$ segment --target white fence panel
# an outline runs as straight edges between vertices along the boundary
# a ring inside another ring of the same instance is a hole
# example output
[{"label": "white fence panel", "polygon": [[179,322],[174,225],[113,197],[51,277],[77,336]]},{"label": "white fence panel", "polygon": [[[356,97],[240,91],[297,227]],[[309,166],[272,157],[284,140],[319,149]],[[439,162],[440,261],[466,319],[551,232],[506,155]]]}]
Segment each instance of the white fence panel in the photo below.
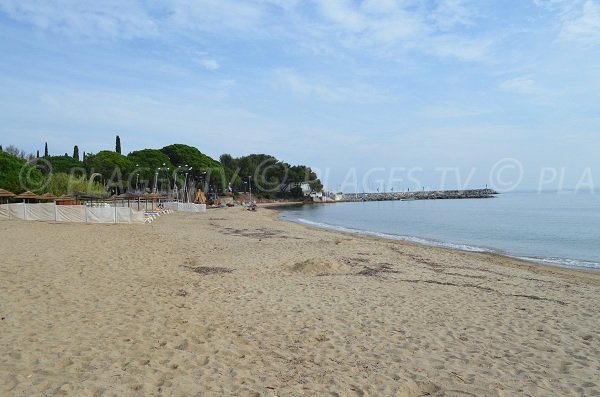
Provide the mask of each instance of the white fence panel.
[{"label": "white fence panel", "polygon": [[26,220],[47,221],[55,221],[55,203],[40,203],[38,204],[25,204]]},{"label": "white fence panel", "polygon": [[67,222],[86,223],[86,208],[81,205],[56,205],[56,213],[57,221],[63,222]]},{"label": "white fence panel", "polygon": [[87,223],[115,223],[115,208],[87,208]]},{"label": "white fence panel", "polygon": [[16,203],[12,204],[9,204],[9,215],[11,219],[26,219],[25,216],[25,204],[23,203]]},{"label": "white fence panel", "polygon": [[7,204],[4,204],[0,205],[0,219],[6,220],[9,219],[10,213],[9,207]]},{"label": "white fence panel", "polygon": [[67,222],[84,223],[130,223],[141,224],[145,223],[145,215],[144,211],[137,211],[127,207],[90,208],[83,205],[55,205],[55,203],[38,203],[34,204],[15,203],[0,205],[0,220],[17,219],[26,220],[49,221]]},{"label": "white fence panel", "polygon": [[116,213],[116,223],[131,223],[131,214],[132,210],[128,207],[115,207]]},{"label": "white fence panel", "polygon": [[145,215],[144,211],[138,211],[132,210],[131,213],[131,223],[141,223],[141,224],[145,223]]}]

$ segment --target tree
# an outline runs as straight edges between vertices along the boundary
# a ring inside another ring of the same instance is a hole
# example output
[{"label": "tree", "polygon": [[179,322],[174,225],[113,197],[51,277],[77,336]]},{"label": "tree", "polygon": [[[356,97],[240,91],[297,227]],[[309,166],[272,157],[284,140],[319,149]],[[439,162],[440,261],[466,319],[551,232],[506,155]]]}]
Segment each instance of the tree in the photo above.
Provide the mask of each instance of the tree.
[{"label": "tree", "polygon": [[115,187],[117,191],[120,191],[126,189],[128,185],[128,179],[127,179],[134,168],[134,164],[126,157],[118,153],[110,151],[102,151],[97,154],[93,155],[92,154],[86,155],[86,165],[90,174],[97,173],[101,174],[106,182],[108,187]]},{"label": "tree", "polygon": [[265,154],[253,154],[233,159],[229,154],[225,154],[220,157],[221,163],[225,170],[225,174],[232,185],[235,186],[240,190],[245,190],[246,185],[243,183],[251,183],[253,192],[265,197],[290,195],[297,196],[301,196],[302,192],[299,187],[301,183],[308,183],[312,190],[319,191],[322,189],[322,184],[312,169],[304,165],[293,166],[279,160],[273,156]]},{"label": "tree", "polygon": [[0,147],[0,151],[3,151],[3,148],[1,144]]},{"label": "tree", "polygon": [[121,154],[121,143],[119,135],[116,136],[115,152],[119,154]]},{"label": "tree", "polygon": [[221,164],[210,157],[200,152],[197,148],[182,144],[174,144],[162,148],[161,151],[169,157],[173,165],[178,166],[182,166],[187,165],[199,170],[204,169],[221,168]]},{"label": "tree", "polygon": [[36,154],[36,158],[39,158],[39,150],[37,150]]},{"label": "tree", "polygon": [[85,162],[86,160],[86,155],[85,151],[83,152],[82,161]]},{"label": "tree", "polygon": [[44,157],[47,157],[49,155],[48,150],[48,146],[47,141],[45,144]]},{"label": "tree", "polygon": [[173,183],[172,179],[176,170],[174,165],[170,161],[169,157],[159,150],[153,149],[144,149],[129,153],[127,157],[135,167],[135,176],[130,177],[133,183],[143,186],[153,186],[153,182],[155,177],[155,173],[159,172],[157,184],[158,182],[162,187],[166,182],[170,188]]},{"label": "tree", "polygon": [[227,182],[224,175],[223,168],[219,162],[204,154],[194,147],[182,144],[174,144],[162,148],[161,151],[168,156],[172,164],[177,167],[192,167],[191,174],[192,179],[198,179],[203,178],[203,181],[209,185],[222,189],[226,187]]},{"label": "tree", "polygon": [[28,163],[24,160],[12,154],[2,151],[0,154],[0,188],[6,189],[15,193],[20,193],[29,190],[38,190],[43,186],[44,178],[40,171],[34,166]]},{"label": "tree", "polygon": [[13,145],[10,145],[6,148],[5,152],[12,154],[22,159],[27,159],[28,157],[27,153],[23,150]]},{"label": "tree", "polygon": [[51,173],[63,173],[80,175],[85,174],[85,170],[84,163],[79,161],[70,156],[66,154],[62,156],[49,156],[45,158],[46,162],[40,162],[40,169],[43,173],[47,175]]},{"label": "tree", "polygon": [[100,183],[96,181],[90,183],[84,176],[78,176],[65,173],[54,173],[48,177],[47,191],[55,195],[71,194],[75,191],[86,193],[101,195],[106,194],[106,191]]},{"label": "tree", "polygon": [[78,162],[79,160],[79,149],[77,145],[75,145],[73,151],[73,159],[77,160]]}]

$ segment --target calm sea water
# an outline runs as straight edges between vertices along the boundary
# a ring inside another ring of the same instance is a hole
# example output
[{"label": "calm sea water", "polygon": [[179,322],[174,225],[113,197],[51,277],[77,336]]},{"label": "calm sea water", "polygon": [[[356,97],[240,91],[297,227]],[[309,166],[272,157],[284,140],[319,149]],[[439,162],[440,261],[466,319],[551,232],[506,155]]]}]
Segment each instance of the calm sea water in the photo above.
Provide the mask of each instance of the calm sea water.
[{"label": "calm sea water", "polygon": [[383,237],[474,251],[492,251],[539,262],[569,267],[600,269],[600,197],[592,194],[541,193],[503,193],[491,199],[451,200],[430,200],[340,203],[328,205],[309,205],[284,209],[281,216],[285,219],[306,224],[349,232],[375,235]]}]

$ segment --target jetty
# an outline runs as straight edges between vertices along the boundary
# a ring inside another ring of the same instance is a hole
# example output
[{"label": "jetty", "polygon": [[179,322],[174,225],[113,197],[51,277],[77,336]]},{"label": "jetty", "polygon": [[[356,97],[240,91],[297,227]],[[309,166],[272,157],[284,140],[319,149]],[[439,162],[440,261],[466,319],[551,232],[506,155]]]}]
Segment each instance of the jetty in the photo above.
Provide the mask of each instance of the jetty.
[{"label": "jetty", "polygon": [[399,200],[403,201],[420,200],[455,199],[472,199],[491,198],[498,193],[492,189],[471,189],[467,190],[449,190],[427,191],[403,192],[365,193],[345,193],[336,201],[345,202],[378,201],[388,201]]}]

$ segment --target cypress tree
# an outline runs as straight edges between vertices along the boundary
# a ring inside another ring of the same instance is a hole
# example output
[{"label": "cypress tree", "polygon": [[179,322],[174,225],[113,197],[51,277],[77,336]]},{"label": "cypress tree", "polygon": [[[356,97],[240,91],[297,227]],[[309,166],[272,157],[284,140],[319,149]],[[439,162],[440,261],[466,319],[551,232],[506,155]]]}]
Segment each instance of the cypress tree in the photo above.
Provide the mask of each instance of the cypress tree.
[{"label": "cypress tree", "polygon": [[116,139],[116,141],[115,152],[121,154],[121,143],[120,138],[117,134]]},{"label": "cypress tree", "polygon": [[75,145],[73,151],[73,158],[78,161],[79,161],[79,150],[77,145]]},{"label": "cypress tree", "polygon": [[36,154],[36,158],[39,158],[39,150],[37,150]]},{"label": "cypress tree", "polygon": [[86,155],[85,150],[83,153],[82,159],[85,163],[86,157]]},{"label": "cypress tree", "polygon": [[44,157],[48,157],[49,153],[48,155],[48,146],[47,141],[45,144]]}]

